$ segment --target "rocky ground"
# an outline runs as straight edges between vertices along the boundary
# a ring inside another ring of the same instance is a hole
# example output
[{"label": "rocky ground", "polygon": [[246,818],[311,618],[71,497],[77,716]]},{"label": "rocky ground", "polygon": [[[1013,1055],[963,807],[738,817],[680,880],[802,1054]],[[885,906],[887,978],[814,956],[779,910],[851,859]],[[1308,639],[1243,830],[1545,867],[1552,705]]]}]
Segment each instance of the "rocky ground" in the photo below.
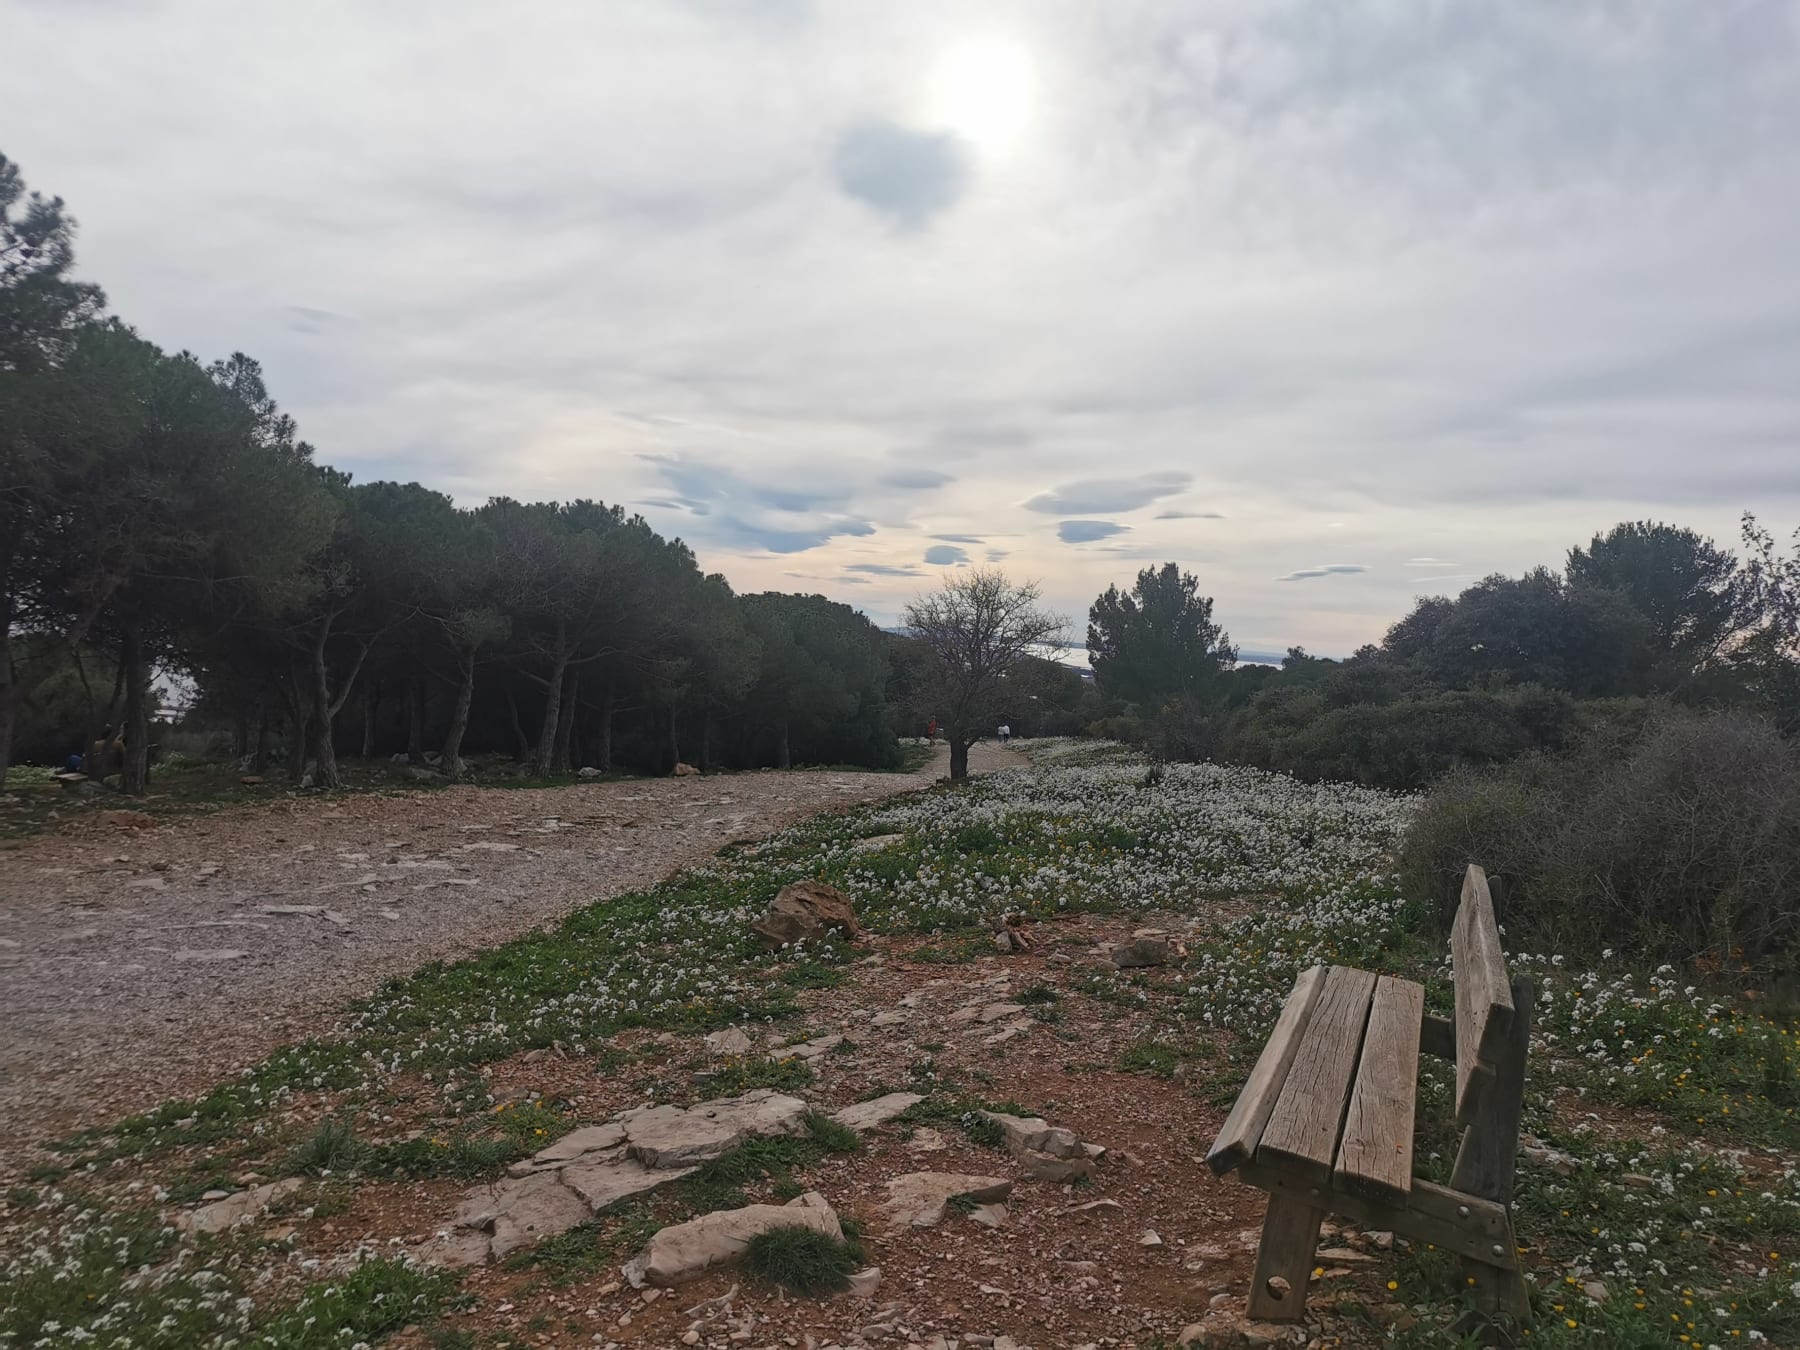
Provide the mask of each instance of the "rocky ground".
[{"label": "rocky ground", "polygon": [[[168,821],[103,802],[71,809],[58,828],[0,852],[0,1147],[111,1118],[212,1084],[279,1045],[328,1028],[346,1002],[424,961],[461,956],[545,925],[592,901],[646,886],[734,840],[760,837],[813,812],[917,789],[947,772],[947,749],[916,775],[811,771],[616,781],[540,789],[451,788],[336,797],[280,795],[270,802]],[[997,746],[977,746],[972,767],[978,772],[1024,761]]]}]

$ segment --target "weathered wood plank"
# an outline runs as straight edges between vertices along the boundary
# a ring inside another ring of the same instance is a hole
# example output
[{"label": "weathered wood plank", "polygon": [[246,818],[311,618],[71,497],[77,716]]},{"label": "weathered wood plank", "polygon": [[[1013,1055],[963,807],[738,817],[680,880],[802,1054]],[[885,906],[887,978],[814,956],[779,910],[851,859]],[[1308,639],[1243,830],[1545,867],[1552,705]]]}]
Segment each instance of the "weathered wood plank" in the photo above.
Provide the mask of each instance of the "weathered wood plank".
[{"label": "weathered wood plank", "polygon": [[1456,1120],[1467,1125],[1479,1112],[1499,1055],[1505,1043],[1513,1009],[1506,968],[1485,873],[1473,863],[1468,867],[1451,936],[1451,951],[1456,990]]},{"label": "weathered wood plank", "polygon": [[1385,976],[1377,980],[1362,1053],[1349,1105],[1335,1170],[1336,1184],[1345,1190],[1403,1207],[1412,1187],[1413,1137],[1424,991],[1421,984]]},{"label": "weathered wood plank", "polygon": [[1244,1165],[1237,1174],[1242,1181],[1274,1194],[1283,1194],[1350,1219],[1372,1230],[1388,1230],[1494,1267],[1516,1269],[1517,1259],[1508,1212],[1504,1206],[1415,1178],[1408,1207],[1398,1208],[1333,1189],[1316,1187],[1287,1173],[1253,1163]]},{"label": "weathered wood plank", "polygon": [[1253,1156],[1284,1084],[1322,988],[1326,972],[1323,966],[1314,966],[1299,975],[1274,1028],[1206,1159],[1213,1172],[1222,1175]]},{"label": "weathered wood plank", "polygon": [[1535,990],[1534,981],[1527,975],[1515,980],[1510,990],[1514,1007],[1507,1040],[1497,1056],[1496,1078],[1478,1119],[1464,1129],[1450,1182],[1454,1188],[1508,1205],[1512,1198]]},{"label": "weathered wood plank", "polygon": [[1328,970],[1318,1001],[1257,1149],[1257,1162],[1286,1167],[1297,1175],[1323,1183],[1329,1182],[1352,1082],[1361,1049],[1376,979],[1374,973],[1335,965]]},{"label": "weathered wood plank", "polygon": [[1248,1304],[1248,1314],[1252,1320],[1270,1322],[1297,1322],[1303,1319],[1305,1300],[1325,1210],[1315,1203],[1284,1193],[1270,1193]]}]

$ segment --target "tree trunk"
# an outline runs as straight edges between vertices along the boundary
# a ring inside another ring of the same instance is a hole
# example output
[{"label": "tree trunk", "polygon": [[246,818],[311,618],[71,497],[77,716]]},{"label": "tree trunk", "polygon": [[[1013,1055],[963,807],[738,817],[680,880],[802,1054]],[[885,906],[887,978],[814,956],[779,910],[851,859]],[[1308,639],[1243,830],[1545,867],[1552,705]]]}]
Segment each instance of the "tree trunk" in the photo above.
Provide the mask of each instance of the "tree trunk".
[{"label": "tree trunk", "polygon": [[678,733],[678,709],[672,705],[668,709],[667,729],[668,737],[668,749],[671,761],[670,770],[672,774],[681,761]]},{"label": "tree trunk", "polygon": [[374,758],[375,750],[377,716],[380,698],[380,682],[377,680],[372,682],[363,704],[363,730],[361,750],[361,758],[366,759]]},{"label": "tree trunk", "polygon": [[147,672],[140,634],[133,624],[127,625],[121,641],[120,660],[125,682],[124,736],[125,742],[121,784],[124,791],[133,795],[143,795],[148,785],[149,730]]},{"label": "tree trunk", "polygon": [[509,690],[507,694],[507,705],[511,727],[515,742],[515,761],[521,764],[526,763],[531,755],[531,744],[522,726],[515,694]]},{"label": "tree trunk", "polygon": [[559,774],[570,773],[575,766],[571,762],[571,746],[578,709],[579,671],[570,670],[566,675],[567,686],[558,720],[556,743],[552,771]]},{"label": "tree trunk", "polygon": [[333,707],[330,694],[326,647],[329,625],[322,625],[319,638],[314,648],[312,664],[314,712],[313,716],[316,770],[314,783],[316,787],[336,790],[342,786],[338,771],[333,740]]},{"label": "tree trunk", "polygon": [[0,569],[0,789],[4,788],[9,767],[18,693],[14,677],[11,643],[11,618],[12,604],[4,571]]},{"label": "tree trunk", "polygon": [[699,761],[698,767],[704,771],[710,771],[712,764],[711,748],[713,729],[713,719],[709,710],[703,712]]},{"label": "tree trunk", "polygon": [[290,722],[287,753],[288,763],[288,778],[291,783],[298,785],[303,779],[311,741],[310,734],[311,713],[308,705],[300,698],[296,681],[296,702],[290,711]]},{"label": "tree trunk", "polygon": [[263,693],[256,696],[255,713],[257,727],[250,765],[250,773],[258,775],[263,773],[267,763],[269,732],[269,723],[267,711],[267,694]]},{"label": "tree trunk", "polygon": [[452,782],[461,781],[463,775],[460,757],[460,747],[468,724],[475,678],[475,657],[473,651],[459,653],[459,681],[450,721],[442,752],[442,766]]},{"label": "tree trunk", "polygon": [[570,654],[560,629],[556,649],[546,687],[545,703],[533,768],[539,776],[549,776],[553,769],[557,735],[560,723],[562,687]]},{"label": "tree trunk", "polygon": [[242,762],[249,753],[250,723],[249,707],[244,699],[238,699],[234,708],[232,727],[232,746],[231,757],[234,765]]},{"label": "tree trunk", "polygon": [[777,767],[784,770],[792,767],[788,724],[785,720],[780,724],[777,760]]},{"label": "tree trunk", "polygon": [[614,694],[610,681],[604,689],[601,701],[600,722],[598,733],[598,749],[596,766],[604,773],[610,772],[612,768],[612,737],[614,713]]},{"label": "tree trunk", "polygon": [[966,778],[968,774],[969,741],[952,735],[949,739],[950,753],[950,776],[953,781]]},{"label": "tree trunk", "polygon": [[426,691],[423,678],[415,678],[408,681],[406,688],[406,707],[408,722],[407,758],[410,764],[423,764],[425,751],[424,744],[424,708]]}]

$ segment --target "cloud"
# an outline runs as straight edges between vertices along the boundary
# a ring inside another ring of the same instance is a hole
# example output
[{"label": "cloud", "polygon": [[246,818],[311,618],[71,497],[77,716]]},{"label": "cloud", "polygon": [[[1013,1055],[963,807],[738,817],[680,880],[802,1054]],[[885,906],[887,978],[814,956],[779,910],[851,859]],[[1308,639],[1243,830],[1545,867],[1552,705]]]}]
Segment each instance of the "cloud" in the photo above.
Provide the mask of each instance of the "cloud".
[{"label": "cloud", "polygon": [[924,560],[927,564],[940,566],[957,565],[968,561],[968,554],[964,549],[950,545],[934,545],[925,551]]},{"label": "cloud", "polygon": [[1411,568],[1424,568],[1433,569],[1454,565],[1452,561],[1429,557],[1418,557],[1407,560],[1405,566]]},{"label": "cloud", "polygon": [[903,490],[927,490],[947,485],[955,481],[953,476],[939,471],[927,469],[894,470],[882,475],[878,480],[882,485]]},{"label": "cloud", "polygon": [[1293,581],[1331,576],[1364,573],[1370,570],[1367,566],[1360,564],[1336,563],[1298,570],[1277,578],[1278,581]]},{"label": "cloud", "polygon": [[1177,520],[1222,519],[1226,518],[1220,513],[1213,512],[1165,511],[1157,514],[1154,518],[1158,520]]},{"label": "cloud", "polygon": [[1145,506],[1156,500],[1185,490],[1193,479],[1186,472],[1168,471],[1150,473],[1127,479],[1090,479],[1071,482],[1038,494],[1024,503],[1027,509],[1045,514],[1080,515],[1091,513],[1127,511]]},{"label": "cloud", "polygon": [[954,534],[942,533],[930,535],[931,539],[949,543],[973,545],[981,545],[986,542],[983,538],[966,534]]},{"label": "cloud", "polygon": [[946,134],[914,131],[886,121],[870,121],[853,128],[840,140],[834,158],[834,169],[840,189],[906,228],[915,230],[957,202],[967,189],[971,170],[965,151],[955,137]]},{"label": "cloud", "polygon": [[840,537],[865,537],[874,533],[874,523],[848,509],[850,490],[823,480],[804,487],[777,474],[754,480],[716,463],[693,455],[645,453],[638,457],[673,491],[665,497],[646,500],[645,504],[679,511],[692,520],[689,531],[697,540],[780,555],[805,552]]},{"label": "cloud", "polygon": [[1127,532],[1129,527],[1117,523],[1098,520],[1066,520],[1059,525],[1057,534],[1064,543],[1078,544],[1099,541]]},{"label": "cloud", "polygon": [[848,564],[844,571],[886,577],[914,577],[923,575],[916,566],[865,563]]}]

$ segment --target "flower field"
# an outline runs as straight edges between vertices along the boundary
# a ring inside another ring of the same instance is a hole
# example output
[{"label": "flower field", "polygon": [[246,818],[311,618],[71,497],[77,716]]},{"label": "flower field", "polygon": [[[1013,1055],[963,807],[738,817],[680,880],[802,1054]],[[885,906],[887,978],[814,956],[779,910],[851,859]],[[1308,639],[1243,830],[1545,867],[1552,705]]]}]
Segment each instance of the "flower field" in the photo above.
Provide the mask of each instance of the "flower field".
[{"label": "flower field", "polygon": [[[1229,1102],[1298,971],[1329,960],[1422,978],[1438,1011],[1449,1008],[1444,944],[1401,899],[1390,858],[1414,804],[1406,797],[1217,765],[1151,766],[1104,742],[1037,742],[1030,768],[809,821],[637,895],[578,911],[555,930],[395,981],[346,1017],[335,1035],[292,1047],[214,1092],[70,1141],[6,1197],[0,1287],[0,1346],[354,1346],[423,1319],[456,1296],[445,1280],[384,1258],[348,1272],[230,1236],[181,1245],[165,1220],[201,1178],[268,1163],[320,1108],[378,1114],[401,1079],[426,1082],[437,1100],[425,1141],[477,1171],[517,1155],[503,1136],[489,1158],[449,1147],[495,1115],[483,1068],[548,1046],[604,1065],[620,1032],[800,1025],[807,993],[851,978],[850,952],[836,945],[768,957],[748,927],[781,884],[814,876],[842,886],[877,939],[905,940],[914,960],[966,961],[1006,912],[1024,912],[1049,933],[1066,916],[1100,914],[1194,921],[1194,937],[1180,966],[1084,977],[1082,992],[1132,1019],[1144,1044],[1196,1065],[1183,1089],[1210,1103]],[[1800,1057],[1793,1023],[1670,969],[1635,971],[1625,953],[1508,953],[1540,988],[1516,1223],[1534,1278],[1534,1344],[1600,1346],[1800,1344],[1800,1127]],[[1438,1344],[1461,1295],[1455,1263],[1428,1249],[1394,1254],[1388,1296],[1412,1312],[1404,1330],[1347,1294],[1331,1312],[1343,1344]],[[1418,1156],[1447,1174],[1449,1071],[1426,1064]],[[521,1131],[520,1150],[572,1124],[542,1110]],[[383,1184],[365,1156],[362,1185]]]}]

